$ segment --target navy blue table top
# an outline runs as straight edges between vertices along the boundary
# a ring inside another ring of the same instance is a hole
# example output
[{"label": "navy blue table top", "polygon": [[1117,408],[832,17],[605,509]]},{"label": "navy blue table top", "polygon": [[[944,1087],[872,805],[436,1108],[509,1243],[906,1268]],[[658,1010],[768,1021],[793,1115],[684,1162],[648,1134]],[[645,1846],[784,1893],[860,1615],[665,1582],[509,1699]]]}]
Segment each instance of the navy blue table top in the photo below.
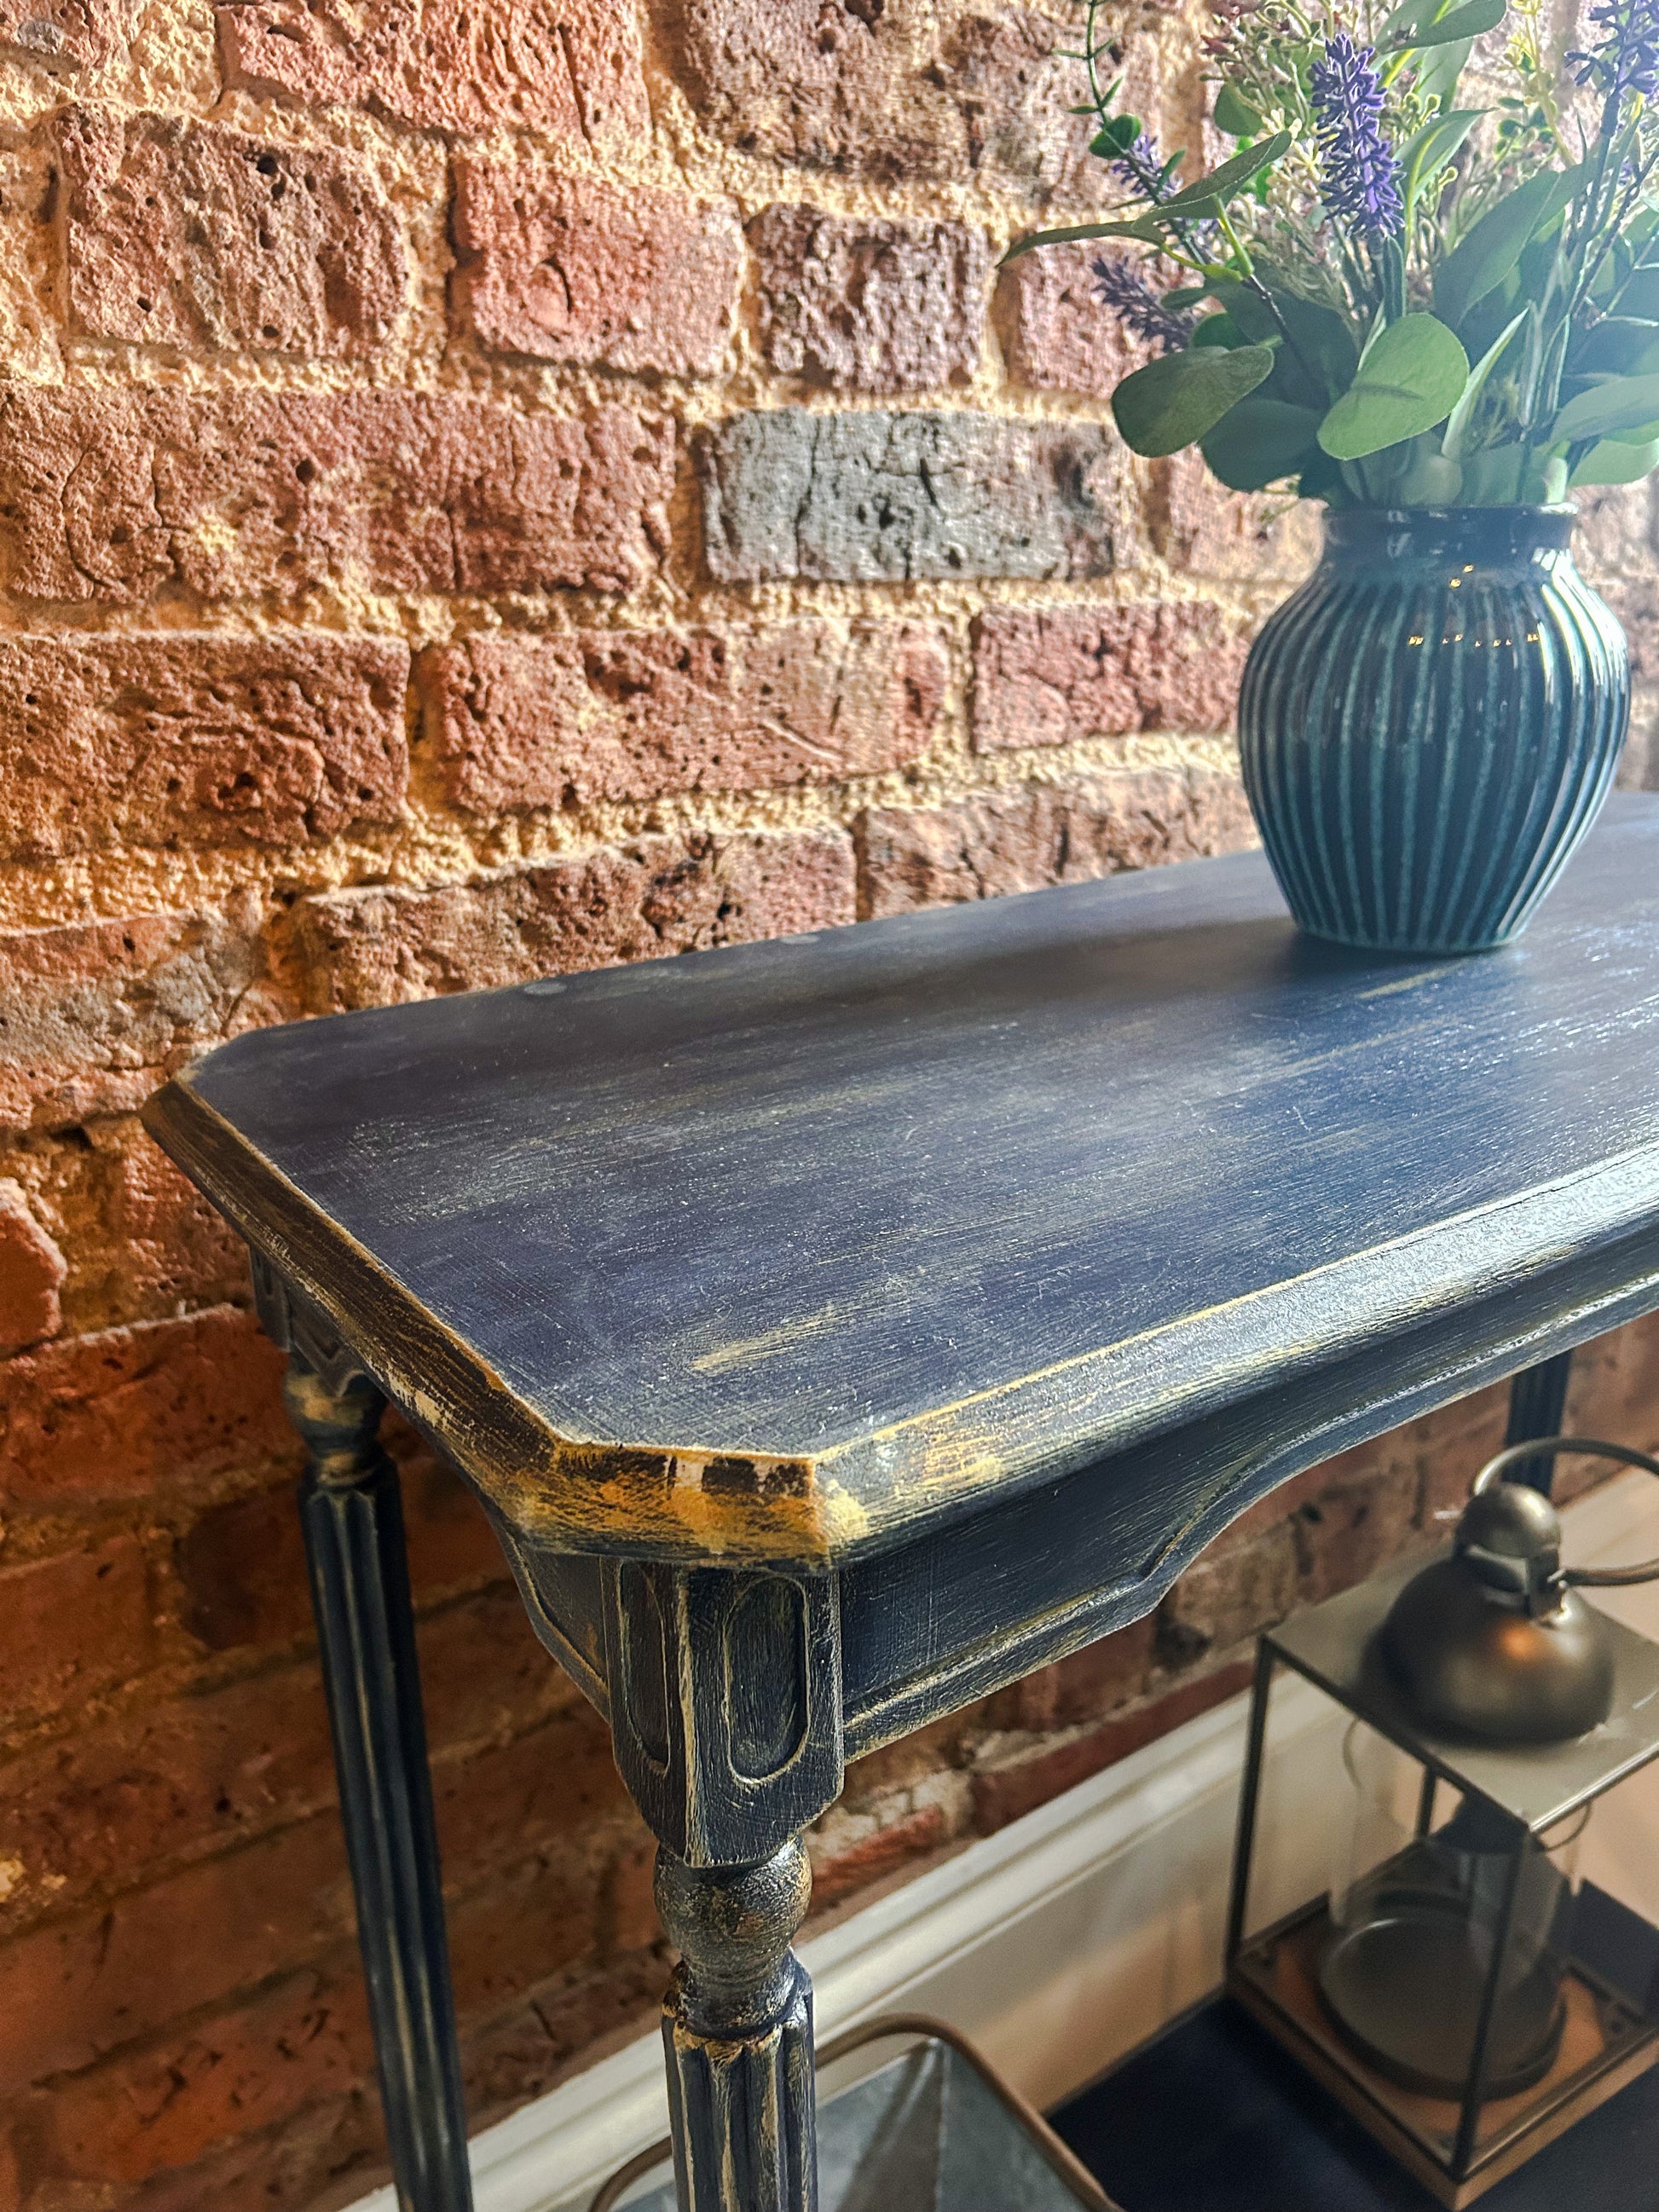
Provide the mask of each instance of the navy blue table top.
[{"label": "navy blue table top", "polygon": [[514,1519],[574,1549],[650,1545],[834,1564],[1192,1422],[1659,1225],[1659,798],[1617,797],[1525,938],[1500,953],[1443,961],[1358,956],[1298,935],[1260,855],[1246,854],[758,945],[290,1025],[238,1038],[165,1090],[148,1115],[161,1140]]}]

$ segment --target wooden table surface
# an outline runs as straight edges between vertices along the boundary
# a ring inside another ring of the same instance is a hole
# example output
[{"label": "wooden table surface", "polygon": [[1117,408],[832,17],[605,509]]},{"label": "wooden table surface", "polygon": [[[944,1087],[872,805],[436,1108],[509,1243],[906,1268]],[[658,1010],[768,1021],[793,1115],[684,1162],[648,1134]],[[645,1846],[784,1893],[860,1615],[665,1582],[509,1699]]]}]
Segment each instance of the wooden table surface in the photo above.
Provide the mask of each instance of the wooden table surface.
[{"label": "wooden table surface", "polygon": [[1297,935],[1261,859],[1248,854],[840,930],[253,1033],[214,1053],[159,1097],[149,1118],[161,1139],[508,1512],[565,1547],[835,1565],[1401,1336],[1553,1266],[1562,1277],[1659,1216],[1659,799],[1618,798],[1528,935],[1504,952],[1448,962],[1351,955]]}]

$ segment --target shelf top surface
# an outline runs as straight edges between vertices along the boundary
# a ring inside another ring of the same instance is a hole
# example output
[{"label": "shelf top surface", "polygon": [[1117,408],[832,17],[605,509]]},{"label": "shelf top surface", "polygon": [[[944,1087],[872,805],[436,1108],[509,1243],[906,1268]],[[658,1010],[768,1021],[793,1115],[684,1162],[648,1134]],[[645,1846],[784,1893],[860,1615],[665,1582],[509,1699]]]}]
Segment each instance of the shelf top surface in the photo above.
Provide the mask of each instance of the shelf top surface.
[{"label": "shelf top surface", "polygon": [[1444,961],[1356,955],[1297,935],[1261,856],[1240,855],[785,939],[290,1025],[236,1039],[159,1093],[148,1116],[159,1139],[509,1512],[555,1534],[829,1561],[1012,1484],[1062,1473],[1407,1329],[1455,1315],[1505,1284],[1659,1225],[1659,798],[1617,797],[1525,937],[1499,953]]}]

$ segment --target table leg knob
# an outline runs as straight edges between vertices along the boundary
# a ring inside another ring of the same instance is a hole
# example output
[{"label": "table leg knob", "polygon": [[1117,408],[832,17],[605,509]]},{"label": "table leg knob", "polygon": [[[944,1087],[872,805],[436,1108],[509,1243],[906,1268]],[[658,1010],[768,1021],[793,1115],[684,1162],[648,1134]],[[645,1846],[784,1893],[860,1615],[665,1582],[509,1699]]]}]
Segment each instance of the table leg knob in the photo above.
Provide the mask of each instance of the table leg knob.
[{"label": "table leg knob", "polygon": [[811,1898],[810,1867],[797,1838],[760,1863],[744,1868],[695,1869],[663,1850],[659,1855],[655,1892],[663,1922],[683,1960],[665,1998],[664,2027],[681,2212],[814,2212],[817,2202],[811,1981],[789,1946]]}]

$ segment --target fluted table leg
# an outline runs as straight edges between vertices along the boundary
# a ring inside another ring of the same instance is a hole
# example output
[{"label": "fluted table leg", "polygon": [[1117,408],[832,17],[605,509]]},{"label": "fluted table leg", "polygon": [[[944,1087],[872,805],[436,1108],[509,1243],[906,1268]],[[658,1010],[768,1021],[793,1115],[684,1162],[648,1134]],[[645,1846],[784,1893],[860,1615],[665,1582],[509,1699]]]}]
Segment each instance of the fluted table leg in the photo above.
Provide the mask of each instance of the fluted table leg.
[{"label": "fluted table leg", "polygon": [[694,1869],[663,1850],[659,1856],[655,1891],[664,1924],[682,1957],[665,2002],[664,2030],[680,2212],[816,2212],[817,2191],[811,1981],[789,1946],[810,1899],[811,1878],[805,1851],[796,1839],[757,1866],[732,1869]]},{"label": "fluted table leg", "polygon": [[399,2205],[404,2212],[471,2212],[465,2126],[398,1474],[376,1440],[384,1401],[367,1377],[352,1372],[336,1387],[293,1352],[286,1394],[291,1416],[310,1453],[301,1507],[385,2116]]}]

